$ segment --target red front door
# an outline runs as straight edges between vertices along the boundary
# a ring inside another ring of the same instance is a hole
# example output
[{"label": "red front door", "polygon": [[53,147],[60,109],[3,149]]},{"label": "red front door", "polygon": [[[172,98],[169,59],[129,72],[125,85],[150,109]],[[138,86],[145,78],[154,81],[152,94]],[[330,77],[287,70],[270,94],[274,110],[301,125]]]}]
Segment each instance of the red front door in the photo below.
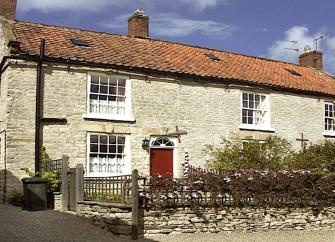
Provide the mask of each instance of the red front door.
[{"label": "red front door", "polygon": [[173,176],[173,149],[169,149],[153,148],[151,149],[150,150],[150,175],[153,176],[161,175],[164,176]]}]

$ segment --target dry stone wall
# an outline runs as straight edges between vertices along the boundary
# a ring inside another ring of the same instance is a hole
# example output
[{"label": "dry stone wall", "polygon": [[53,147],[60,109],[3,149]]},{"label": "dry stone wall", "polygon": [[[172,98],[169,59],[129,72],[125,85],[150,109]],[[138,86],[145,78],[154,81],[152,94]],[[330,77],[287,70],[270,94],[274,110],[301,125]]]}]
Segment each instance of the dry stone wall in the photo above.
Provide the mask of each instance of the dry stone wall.
[{"label": "dry stone wall", "polygon": [[[201,232],[206,232],[215,233],[222,232],[247,231],[252,232],[268,230],[310,230],[335,229],[335,207],[315,208],[310,207],[306,208],[261,208],[247,207],[243,208],[229,207],[219,209],[205,208],[176,208],[158,209],[140,210],[140,232],[148,234],[192,233]],[[106,228],[115,233],[120,234],[130,234],[131,230],[131,208],[102,203],[90,202],[80,202],[79,207],[78,214],[92,219],[94,224]]]}]

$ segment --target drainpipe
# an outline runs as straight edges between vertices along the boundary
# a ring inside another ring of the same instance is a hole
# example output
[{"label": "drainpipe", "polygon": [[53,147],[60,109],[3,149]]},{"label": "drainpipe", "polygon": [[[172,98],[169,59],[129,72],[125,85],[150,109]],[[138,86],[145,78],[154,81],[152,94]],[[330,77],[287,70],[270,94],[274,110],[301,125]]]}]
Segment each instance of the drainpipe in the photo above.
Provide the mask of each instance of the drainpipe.
[{"label": "drainpipe", "polygon": [[41,130],[41,119],[42,115],[41,110],[41,87],[43,67],[43,62],[45,47],[45,39],[41,39],[40,48],[40,52],[39,59],[37,67],[37,71],[36,90],[36,102],[35,123],[35,174],[36,176],[40,176],[40,151],[41,143],[40,136]]}]

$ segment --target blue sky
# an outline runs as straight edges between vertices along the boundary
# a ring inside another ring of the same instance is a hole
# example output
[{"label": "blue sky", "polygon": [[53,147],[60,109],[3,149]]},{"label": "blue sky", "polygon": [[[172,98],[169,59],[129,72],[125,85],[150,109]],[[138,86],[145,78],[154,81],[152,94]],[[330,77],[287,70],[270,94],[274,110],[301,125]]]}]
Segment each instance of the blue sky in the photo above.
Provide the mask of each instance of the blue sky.
[{"label": "blue sky", "polygon": [[[127,19],[136,8],[142,8],[150,18],[150,36],[154,38],[202,46],[256,56],[259,56],[296,63],[299,55],[303,50],[305,45],[313,46],[314,38],[321,36],[326,36],[323,41],[319,41],[319,46],[324,53],[325,70],[330,73],[335,74],[335,23],[334,19],[335,1],[331,0],[273,0],[154,0],[44,0],[18,0],[18,6],[17,19],[26,21],[68,26],[120,34],[127,34]],[[285,48],[299,49],[299,52],[291,50]]]}]

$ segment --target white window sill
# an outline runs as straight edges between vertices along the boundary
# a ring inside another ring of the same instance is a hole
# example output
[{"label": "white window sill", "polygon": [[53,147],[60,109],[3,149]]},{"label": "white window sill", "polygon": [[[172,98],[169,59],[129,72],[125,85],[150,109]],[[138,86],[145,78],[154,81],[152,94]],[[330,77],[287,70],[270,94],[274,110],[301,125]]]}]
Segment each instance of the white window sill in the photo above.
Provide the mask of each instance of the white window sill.
[{"label": "white window sill", "polygon": [[239,127],[239,129],[246,130],[262,131],[267,132],[275,132],[275,129],[273,128],[268,127],[264,127],[253,125],[241,124]]},{"label": "white window sill", "polygon": [[335,137],[335,131],[324,131],[322,134],[323,136],[334,137]]},{"label": "white window sill", "polygon": [[113,115],[108,115],[92,113],[87,113],[89,114],[84,114],[83,117],[85,119],[97,119],[101,120],[118,121],[124,121],[133,122],[137,120],[132,116],[130,115],[115,116]]}]

